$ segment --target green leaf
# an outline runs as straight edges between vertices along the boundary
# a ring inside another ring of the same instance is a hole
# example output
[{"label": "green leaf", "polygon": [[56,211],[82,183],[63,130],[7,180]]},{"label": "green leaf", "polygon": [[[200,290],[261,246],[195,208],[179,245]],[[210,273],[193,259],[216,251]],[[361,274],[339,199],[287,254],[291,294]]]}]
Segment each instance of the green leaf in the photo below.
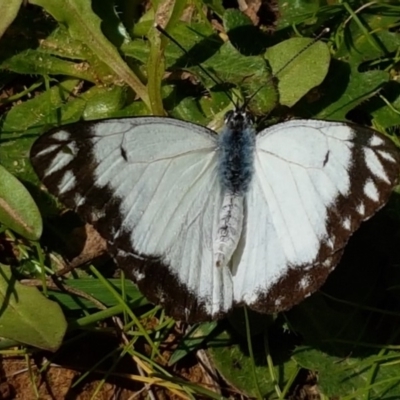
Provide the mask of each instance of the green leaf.
[{"label": "green leaf", "polygon": [[36,136],[31,133],[42,133],[47,126],[54,125],[69,118],[77,119],[76,115],[77,111],[72,105],[79,105],[81,109],[80,114],[83,110],[82,101],[78,101],[74,103],[66,101],[74,94],[72,93],[79,81],[71,79],[60,83],[43,93],[38,95],[31,99],[16,105],[8,112],[4,118],[0,134],[0,158],[3,166],[17,176],[31,181],[36,179],[30,164],[27,160],[29,155],[30,148]]},{"label": "green leaf", "polygon": [[248,55],[257,55],[261,54],[265,51],[267,38],[264,35],[252,22],[250,18],[241,11],[233,9],[228,9],[224,14],[223,21],[224,27],[231,43],[241,54]]},{"label": "green leaf", "polygon": [[41,6],[57,20],[62,24],[66,25],[72,38],[82,41],[89,48],[95,53],[98,58],[110,68],[117,77],[128,84],[138,95],[143,100],[145,104],[149,106],[148,94],[144,85],[123,60],[116,49],[106,38],[103,34],[101,28],[102,21],[92,10],[89,2],[83,2],[79,0],[31,0],[31,3]]},{"label": "green leaf", "polygon": [[278,89],[280,97],[279,104],[291,107],[313,88],[321,84],[328,72],[330,60],[330,55],[329,50],[323,42],[317,42],[309,46],[314,40],[305,38],[293,38],[280,43],[268,49],[266,53],[266,57],[270,64],[273,74],[279,79]]},{"label": "green leaf", "polygon": [[278,29],[285,28],[293,24],[296,24],[301,22],[314,23],[316,18],[316,13],[320,10],[321,6],[321,0],[279,0],[278,3],[279,16],[278,21]]},{"label": "green leaf", "polygon": [[79,40],[75,40],[69,35],[68,31],[65,27],[61,25],[52,31],[46,38],[41,41],[39,49],[42,53],[48,53],[60,57],[67,59],[82,61],[88,59],[88,53],[89,49]]},{"label": "green leaf", "polygon": [[[44,14],[40,8],[36,7],[30,7],[22,6],[12,23],[5,32],[0,41],[0,62],[1,62],[27,49],[37,49],[39,42],[39,36],[42,38],[47,36],[54,28],[54,22]],[[10,1],[1,1],[0,4],[8,4],[17,1],[15,0]],[[3,22],[3,15],[1,11],[0,15]]]},{"label": "green leaf", "polygon": [[17,15],[23,0],[6,0],[8,1],[0,2],[0,13],[1,17],[0,22],[0,38],[1,38],[6,30],[9,26],[14,20]]},{"label": "green leaf", "polygon": [[95,72],[89,68],[78,68],[76,63],[71,61],[65,60],[37,50],[27,50],[7,59],[7,60],[0,64],[0,68],[6,70],[22,74],[59,75],[65,75],[71,77],[83,79],[92,82],[96,82],[97,77]]},{"label": "green leaf", "polygon": [[197,100],[191,97],[186,97],[171,111],[170,115],[175,118],[179,119],[186,120],[202,125],[206,125],[207,121],[202,111],[199,107]]},{"label": "green leaf", "polygon": [[395,351],[388,351],[362,359],[349,356],[343,358],[339,358],[309,347],[298,347],[294,352],[292,358],[304,368],[309,369],[318,373],[318,386],[323,395],[327,398],[337,398],[351,395],[351,399],[358,399],[367,398],[371,400],[390,400],[400,398],[400,389],[398,377],[398,368],[394,366],[399,363],[399,354]]},{"label": "green leaf", "polygon": [[33,240],[37,240],[41,237],[43,225],[40,213],[35,203],[29,193],[20,181],[19,181],[3,167],[0,164],[0,222],[15,232],[28,239]]},{"label": "green leaf", "polygon": [[400,84],[394,81],[391,81],[380,94],[381,97],[372,100],[363,108],[372,115],[375,125],[383,129],[394,126],[400,125]]},{"label": "green leaf", "polygon": [[[79,82],[78,80],[70,79],[53,86],[52,88],[38,95],[33,98],[15,106],[7,113],[3,121],[1,136],[2,141],[7,140],[7,144],[12,137],[18,138],[17,133],[24,133],[28,130],[37,127],[39,132],[45,126],[55,124],[59,121],[66,118],[60,114],[60,107],[66,103]],[[19,157],[13,158],[18,159]]]},{"label": "green leaf", "polygon": [[213,11],[220,17],[218,18],[222,18],[222,17],[226,11],[224,7],[223,6],[222,0],[203,0],[203,3]]},{"label": "green leaf", "polygon": [[134,101],[132,103],[121,109],[112,113],[112,117],[117,118],[129,117],[136,116],[143,116],[148,115],[148,111],[145,105],[141,102]]},{"label": "green leaf", "polygon": [[9,267],[0,264],[0,293],[2,306],[0,312],[0,336],[17,341],[24,344],[51,351],[56,351],[60,346],[67,328],[67,324],[63,314],[59,305],[54,302],[47,299],[34,287],[28,287],[20,284],[12,274]]},{"label": "green leaf", "polygon": [[[168,21],[166,21],[166,19],[163,15],[163,22],[166,23],[166,30],[168,31],[171,26],[175,26],[176,24],[181,18],[187,6],[188,2],[188,0],[177,0],[173,2],[173,3],[169,5],[168,9]],[[165,5],[161,3],[160,3],[156,12],[156,14],[162,14],[164,10]]]},{"label": "green leaf", "polygon": [[337,58],[349,60],[352,64],[359,64],[368,60],[372,60],[386,56],[391,52],[396,51],[400,45],[400,40],[398,32],[392,31],[393,24],[397,24],[398,16],[386,9],[386,14],[384,5],[382,10],[376,10],[376,13],[369,11],[353,14],[350,23],[345,32],[345,38],[340,44],[336,53]]},{"label": "green leaf", "polygon": [[373,96],[379,91],[384,83],[388,82],[389,76],[388,72],[376,70],[372,71],[360,72],[354,67],[349,72],[349,66],[343,62],[335,61],[331,65],[330,72],[323,88],[324,97],[318,100],[316,104],[306,106],[311,113],[313,109],[319,108],[320,112],[313,113],[314,117],[327,120],[335,120],[342,121],[346,120],[347,113]]},{"label": "green leaf", "polygon": [[235,9],[227,9],[224,14],[223,19],[224,26],[225,30],[229,33],[229,31],[242,27],[252,25],[250,18],[240,11]]},{"label": "green leaf", "polygon": [[147,85],[152,114],[161,116],[165,114],[162,101],[161,88],[162,79],[165,72],[165,61],[164,52],[166,43],[165,38],[161,38],[161,33],[155,30],[149,31],[150,51],[147,65],[148,87]]},{"label": "green leaf", "polygon": [[[221,46],[220,50],[202,65],[210,71],[215,71],[215,75],[223,82],[239,86],[244,93],[244,99],[253,96],[252,100],[248,106],[252,113],[256,115],[265,114],[272,110],[277,105],[277,92],[271,78],[271,74],[264,59],[260,56],[245,56],[238,52],[231,43],[228,42]],[[205,77],[205,86],[210,87],[215,84]],[[194,66],[192,70],[197,70]]]},{"label": "green leaf", "polygon": [[96,87],[96,93],[97,92],[95,96],[91,94],[90,97],[86,96],[87,100],[84,112],[82,116],[84,120],[91,120],[96,119],[109,118],[113,116],[115,112],[121,110],[125,103],[126,97],[126,90],[119,86],[115,86],[111,87]]},{"label": "green leaf", "polygon": [[[109,291],[105,289],[103,284],[98,279],[90,278],[80,278],[78,279],[67,279],[63,281],[63,285],[80,291],[90,295],[102,303],[107,307],[112,307],[119,304],[119,303],[113,294]],[[80,296],[79,295],[67,292],[50,291],[49,296],[65,308],[69,310],[91,309],[96,308],[96,305]],[[136,286],[130,281],[125,281],[123,291],[126,298],[131,308],[133,308],[148,304],[148,302],[140,292]],[[108,279],[108,282],[120,293],[122,293],[122,284],[120,279]]]},{"label": "green leaf", "polygon": [[[254,336],[252,340],[255,359],[251,359],[243,349],[247,348],[246,339],[242,338],[238,343],[237,338],[226,330],[214,339],[215,346],[209,348],[208,352],[214,364],[218,371],[229,384],[236,388],[239,392],[251,397],[259,398],[259,391],[263,398],[273,399],[277,398],[275,383],[271,376],[271,372],[267,363],[267,357],[265,353],[265,338],[261,335]],[[276,333],[279,338],[277,342],[271,340],[270,347],[273,351],[272,358],[274,365],[272,369],[276,379],[276,384],[282,391],[294,378],[297,374],[299,369],[297,363],[288,357],[290,343],[286,341],[282,332]]]},{"label": "green leaf", "polygon": [[196,350],[209,338],[210,334],[214,331],[218,324],[218,321],[212,321],[193,326],[185,336],[180,340],[177,348],[171,356],[168,362],[170,366],[174,364],[183,358],[191,352]]},{"label": "green leaf", "polygon": [[167,68],[176,63],[176,64],[184,66],[185,64],[196,65],[203,62],[211,56],[224,43],[207,24],[194,23],[189,26],[184,23],[178,23],[174,26],[170,26],[169,34],[187,51],[186,55],[176,44],[169,40],[165,53]]},{"label": "green leaf", "polygon": [[[168,41],[165,51],[165,55],[166,69],[180,67],[185,68],[193,65],[197,66],[206,60],[217,51],[223,42],[208,26],[203,24],[193,23],[189,26],[183,22],[179,22],[170,28],[169,33],[186,51],[184,51],[174,43],[172,41]],[[136,39],[130,42],[122,44],[121,49],[125,55],[140,61],[146,63],[149,56],[150,48],[148,40]]]}]

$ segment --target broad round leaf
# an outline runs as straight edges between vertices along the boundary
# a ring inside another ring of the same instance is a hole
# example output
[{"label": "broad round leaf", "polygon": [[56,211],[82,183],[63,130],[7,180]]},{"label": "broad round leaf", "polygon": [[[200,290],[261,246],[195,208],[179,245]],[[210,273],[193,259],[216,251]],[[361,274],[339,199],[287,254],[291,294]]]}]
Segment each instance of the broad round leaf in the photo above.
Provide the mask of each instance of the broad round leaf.
[{"label": "broad round leaf", "polygon": [[8,172],[5,168],[0,165],[0,222],[7,226],[12,230],[24,237],[31,240],[38,240],[42,233],[42,219],[38,208],[27,190],[18,179]]},{"label": "broad round leaf", "polygon": [[22,3],[22,0],[9,0],[6,2],[1,2],[0,5],[0,14],[2,17],[0,21],[0,37],[1,37],[9,26],[13,21],[17,15],[20,7]]},{"label": "broad round leaf", "polygon": [[313,88],[321,84],[328,72],[330,61],[330,55],[328,47],[322,42],[316,42],[308,48],[306,47],[312,43],[312,39],[304,38],[293,38],[278,44],[268,49],[266,55],[272,69],[273,73],[279,81],[278,88],[280,96],[280,104],[286,106],[291,107]]},{"label": "broad round leaf", "polygon": [[67,328],[67,324],[61,309],[58,304],[44,297],[37,288],[24,286],[18,282],[12,274],[9,267],[0,264],[0,300],[2,305],[0,317],[0,336],[22,343],[42,349],[52,351],[56,351],[60,346]]}]

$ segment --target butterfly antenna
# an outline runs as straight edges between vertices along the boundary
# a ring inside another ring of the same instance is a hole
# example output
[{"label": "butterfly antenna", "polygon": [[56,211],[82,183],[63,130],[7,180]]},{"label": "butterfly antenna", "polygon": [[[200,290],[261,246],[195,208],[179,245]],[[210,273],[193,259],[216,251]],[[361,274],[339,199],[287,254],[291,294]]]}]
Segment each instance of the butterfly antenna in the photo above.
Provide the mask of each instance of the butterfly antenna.
[{"label": "butterfly antenna", "polygon": [[[188,56],[190,59],[190,56],[187,50],[175,39],[164,29],[158,24],[155,24],[155,28],[166,37],[182,50],[182,52]],[[217,85],[223,83],[222,79],[218,81],[215,76],[214,76],[203,67],[202,68],[201,64],[197,64],[197,67],[210,79]],[[231,95],[227,92],[225,92],[230,101],[236,106],[236,104]]]},{"label": "butterfly antenna", "polygon": [[[266,83],[267,84],[269,83],[281,73],[289,65],[297,58],[307,50],[319,40],[326,34],[331,30],[327,27],[322,30],[315,38],[297,53],[292,57],[281,67],[276,72]],[[262,88],[263,87],[260,87],[250,96],[243,105],[243,110],[247,107],[250,102],[257,94]]]}]

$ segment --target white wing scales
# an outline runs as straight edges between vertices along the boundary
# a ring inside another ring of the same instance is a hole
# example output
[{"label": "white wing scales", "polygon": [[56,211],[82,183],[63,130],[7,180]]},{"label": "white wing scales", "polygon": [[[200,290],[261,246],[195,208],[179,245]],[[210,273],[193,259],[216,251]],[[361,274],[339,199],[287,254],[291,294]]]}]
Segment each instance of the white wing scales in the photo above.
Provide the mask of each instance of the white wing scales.
[{"label": "white wing scales", "polygon": [[[386,202],[391,191],[398,179],[399,171],[397,151],[391,143],[371,130],[340,123],[309,120],[305,121],[292,121],[276,125],[264,131],[257,137],[254,180],[247,197],[246,207],[247,213],[246,230],[250,235],[234,257],[234,303],[246,304],[260,312],[275,312],[288,309],[319,288],[338,261],[345,245],[352,232]],[[377,145],[384,155],[376,152]]]},{"label": "white wing scales", "polygon": [[[180,318],[204,319],[221,315],[232,307],[233,295],[231,275],[228,267],[215,269],[214,244],[217,233],[223,199],[217,173],[216,135],[205,128],[171,119],[145,118],[134,118],[73,125],[64,130],[51,132],[35,143],[31,153],[33,165],[46,186],[71,208],[75,209],[97,228],[108,243],[120,266],[131,273],[146,296],[155,302],[162,304]],[[86,130],[77,132],[83,125]],[[142,259],[151,259],[143,264]]]},{"label": "white wing scales", "polygon": [[[34,167],[44,184],[69,207],[77,210],[87,221],[91,222],[108,242],[109,248],[121,268],[130,273],[148,299],[162,305],[175,317],[193,321],[222,317],[236,304],[245,304],[260,312],[275,312],[288,309],[319,288],[339,260],[345,245],[352,232],[386,202],[399,176],[399,159],[396,147],[387,139],[372,130],[341,123],[308,120],[284,122],[262,131],[256,138],[255,174],[245,198],[230,199],[222,190],[218,173],[218,143],[213,132],[197,125],[166,118],[142,117],[75,124],[50,132],[39,139],[32,148],[31,155]],[[224,226],[225,215],[233,212],[235,226]],[[240,235],[240,239],[229,263],[225,265],[224,259],[229,257]],[[225,232],[232,232],[230,236],[225,240]],[[222,211],[223,204],[230,206]]]}]

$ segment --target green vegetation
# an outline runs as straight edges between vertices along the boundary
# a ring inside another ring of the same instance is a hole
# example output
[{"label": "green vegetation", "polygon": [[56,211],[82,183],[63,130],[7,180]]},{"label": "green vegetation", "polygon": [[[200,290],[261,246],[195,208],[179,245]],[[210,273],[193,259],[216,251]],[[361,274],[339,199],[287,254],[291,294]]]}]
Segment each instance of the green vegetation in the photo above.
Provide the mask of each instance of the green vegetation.
[{"label": "green vegetation", "polygon": [[[97,358],[82,379],[97,369],[104,378],[91,394],[94,399],[107,378],[114,374],[123,356],[131,359],[138,368],[125,379],[165,389],[167,393],[186,398],[223,398],[236,393],[267,399],[300,398],[299,391],[312,387],[322,398],[359,399],[400,399],[400,323],[400,281],[399,264],[400,204],[396,193],[387,207],[369,222],[353,237],[339,266],[321,290],[290,311],[272,318],[238,310],[226,321],[201,324],[185,331],[159,308],[149,304],[132,284],[107,261],[62,274],[66,264],[62,259],[91,261],[104,253],[82,248],[84,239],[93,236],[68,212],[60,216],[61,205],[42,191],[29,162],[29,150],[36,137],[50,128],[81,120],[144,115],[167,115],[216,128],[221,126],[224,113],[232,107],[232,98],[239,103],[255,94],[248,107],[263,125],[292,117],[353,121],[393,135],[400,124],[400,88],[398,71],[400,58],[400,5],[395,1],[355,1],[279,0],[258,18],[252,4],[245,13],[233,8],[225,8],[221,0],[141,3],[129,1],[31,0],[27,6],[20,0],[9,0],[0,5],[0,223],[0,338],[0,354],[23,354],[27,361],[40,350],[56,351],[42,369],[49,368],[60,352],[70,349],[79,338],[106,334],[118,338],[118,344],[104,356],[108,368],[100,367]],[[212,364],[231,386],[219,392],[181,378],[179,371],[198,348],[205,348]],[[156,20],[187,50],[187,54],[153,27]],[[316,44],[312,41],[326,26],[331,29]],[[318,375],[317,382],[304,378],[306,369]],[[37,379],[31,370],[32,385],[38,397]]]}]

